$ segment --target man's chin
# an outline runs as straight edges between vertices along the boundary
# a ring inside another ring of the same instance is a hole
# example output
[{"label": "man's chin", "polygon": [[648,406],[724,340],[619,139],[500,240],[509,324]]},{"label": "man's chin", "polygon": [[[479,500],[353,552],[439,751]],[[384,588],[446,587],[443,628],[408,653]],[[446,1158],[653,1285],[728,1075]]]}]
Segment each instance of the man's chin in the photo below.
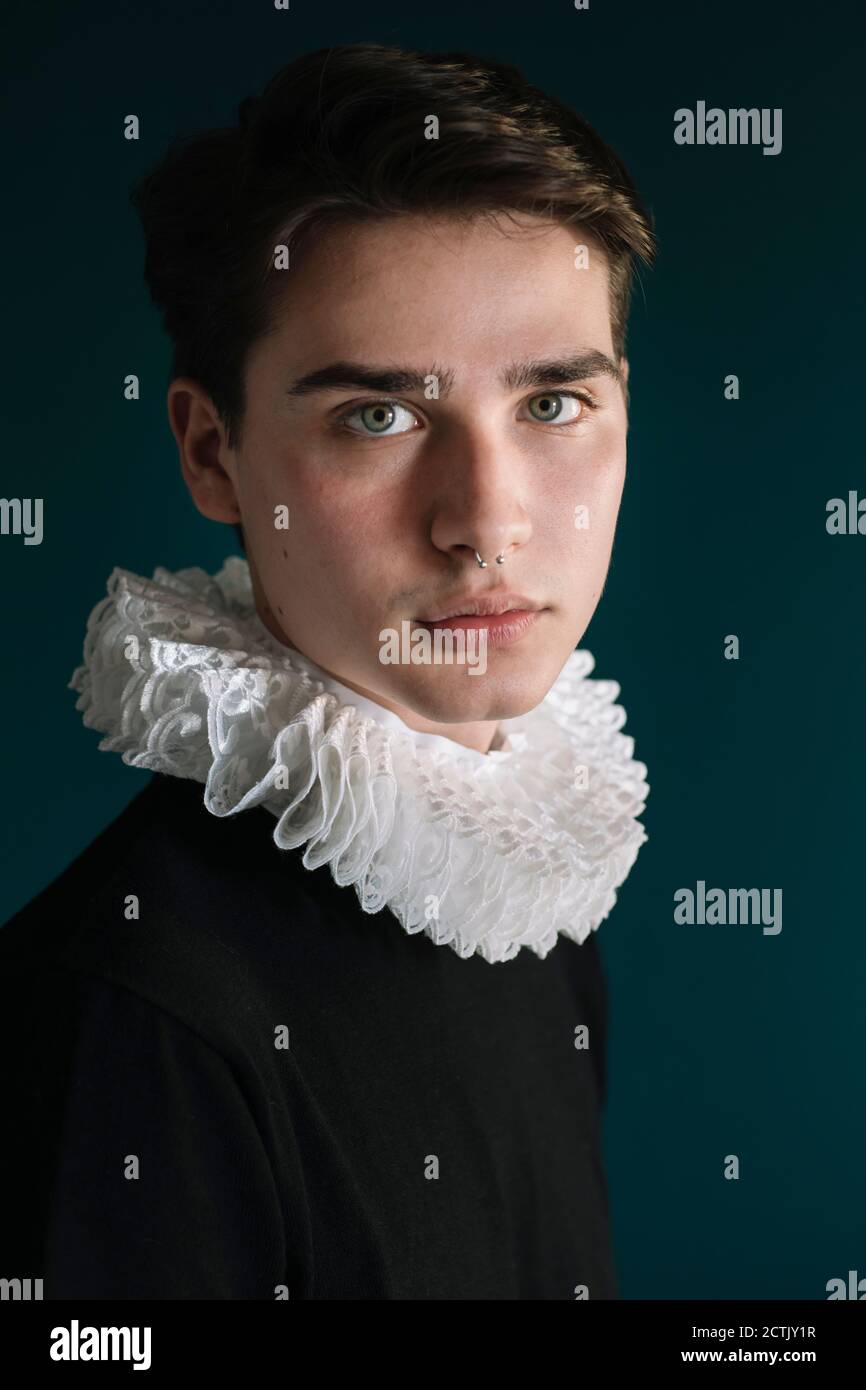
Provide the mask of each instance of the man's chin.
[{"label": "man's chin", "polygon": [[388,693],[394,701],[423,718],[443,724],[458,724],[493,721],[515,718],[532,710],[545,698],[558,673],[557,669],[541,669],[536,662],[500,662],[492,651],[488,655],[486,669],[466,665],[408,666],[389,668]]}]

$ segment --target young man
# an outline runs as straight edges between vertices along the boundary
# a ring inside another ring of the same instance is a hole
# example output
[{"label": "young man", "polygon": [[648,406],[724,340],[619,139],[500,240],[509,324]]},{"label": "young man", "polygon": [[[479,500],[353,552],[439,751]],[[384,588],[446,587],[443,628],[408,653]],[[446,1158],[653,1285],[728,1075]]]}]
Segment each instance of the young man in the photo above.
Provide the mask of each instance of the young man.
[{"label": "young man", "polygon": [[8,1104],[24,1117],[7,1183],[5,1273],[44,1278],[46,1297],[378,1299],[616,1298],[600,1131],[605,1079],[605,989],[595,938],[644,839],[645,766],[634,760],[615,683],[589,680],[592,656],[576,649],[604,586],[625,472],[627,421],[625,329],[635,258],[652,261],[653,231],[623,165],[580,118],[527,85],[515,70],[456,54],[419,54],[360,44],[311,54],[280,72],[234,126],[179,143],[133,193],[147,236],[146,277],[175,349],[167,407],[188,489],[206,517],[240,526],[245,552],[212,577],[195,568],[145,578],[117,568],[88,625],[83,662],[71,681],[85,720],[126,762],[157,774],[111,827],[2,932]]}]

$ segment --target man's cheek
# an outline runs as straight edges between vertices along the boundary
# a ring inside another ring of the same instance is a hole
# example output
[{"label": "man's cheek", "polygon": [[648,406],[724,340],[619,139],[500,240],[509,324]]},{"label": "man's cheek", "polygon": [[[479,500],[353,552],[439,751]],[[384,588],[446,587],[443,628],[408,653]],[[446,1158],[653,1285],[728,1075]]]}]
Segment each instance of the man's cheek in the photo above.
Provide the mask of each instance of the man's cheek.
[{"label": "man's cheek", "polygon": [[359,534],[358,519],[350,507],[323,484],[300,485],[296,482],[291,486],[272,486],[264,498],[259,497],[254,505],[261,539],[268,553],[289,562],[301,563],[316,570],[323,570],[343,562],[346,531],[357,540]]},{"label": "man's cheek", "polygon": [[609,450],[602,452],[595,457],[591,466],[584,471],[581,481],[581,488],[591,515],[595,521],[595,528],[605,530],[612,528],[615,524],[621,500],[625,478],[625,455],[621,449],[612,445]]},{"label": "man's cheek", "polygon": [[305,513],[310,534],[316,536],[319,544],[333,543],[338,547],[355,546],[366,539],[373,541],[377,535],[386,533],[384,522],[387,510],[387,499],[371,490],[360,490],[344,485],[335,486],[333,479],[329,482],[317,481],[314,486],[305,488],[298,499],[298,505]]},{"label": "man's cheek", "polygon": [[616,524],[622,493],[622,478],[612,471],[605,473],[584,471],[580,477],[575,479],[566,496],[558,498],[553,505],[546,508],[544,520],[536,513],[535,536],[546,544],[554,544],[557,549],[579,555],[605,545]]}]

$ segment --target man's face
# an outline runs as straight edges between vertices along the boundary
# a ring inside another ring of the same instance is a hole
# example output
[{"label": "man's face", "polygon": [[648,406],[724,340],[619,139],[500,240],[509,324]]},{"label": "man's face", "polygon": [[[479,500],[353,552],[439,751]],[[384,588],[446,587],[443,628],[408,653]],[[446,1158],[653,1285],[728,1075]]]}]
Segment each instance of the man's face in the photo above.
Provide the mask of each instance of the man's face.
[{"label": "man's face", "polygon": [[[496,224],[409,216],[333,226],[310,242],[286,273],[279,329],[256,344],[247,361],[243,446],[219,454],[239,507],[260,613],[272,631],[346,684],[391,708],[445,725],[495,720],[524,713],[541,702],[589,624],[606,578],[625,472],[627,415],[621,382],[598,367],[602,356],[613,359],[606,259],[599,245],[579,233],[526,216]],[[534,613],[531,618],[496,620],[488,629],[485,672],[471,676],[469,664],[383,664],[383,633],[446,616],[472,598],[492,596]],[[363,383],[372,374],[404,377],[371,387]],[[289,529],[274,526],[280,507],[288,507]],[[596,356],[575,370],[553,365]],[[588,267],[580,268],[579,244],[588,245]],[[327,378],[309,379],[340,364]]]}]

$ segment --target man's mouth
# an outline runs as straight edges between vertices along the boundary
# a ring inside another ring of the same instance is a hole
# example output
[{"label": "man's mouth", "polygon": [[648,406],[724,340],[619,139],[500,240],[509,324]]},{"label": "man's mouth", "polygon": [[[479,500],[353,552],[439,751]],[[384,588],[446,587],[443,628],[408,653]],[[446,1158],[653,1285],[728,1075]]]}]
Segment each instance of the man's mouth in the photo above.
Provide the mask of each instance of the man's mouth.
[{"label": "man's mouth", "polygon": [[516,641],[533,626],[545,610],[543,606],[522,595],[489,595],[453,600],[429,617],[414,620],[431,631],[442,630],[461,631],[486,630],[488,643],[496,646]]},{"label": "man's mouth", "polygon": [[[525,596],[516,594],[489,594],[468,596],[454,600],[425,616],[420,616],[415,620],[429,626],[438,625],[448,620],[459,619],[488,619],[503,616],[507,613],[524,615],[528,613],[540,611],[543,606]],[[477,626],[487,625],[478,621]]]}]

